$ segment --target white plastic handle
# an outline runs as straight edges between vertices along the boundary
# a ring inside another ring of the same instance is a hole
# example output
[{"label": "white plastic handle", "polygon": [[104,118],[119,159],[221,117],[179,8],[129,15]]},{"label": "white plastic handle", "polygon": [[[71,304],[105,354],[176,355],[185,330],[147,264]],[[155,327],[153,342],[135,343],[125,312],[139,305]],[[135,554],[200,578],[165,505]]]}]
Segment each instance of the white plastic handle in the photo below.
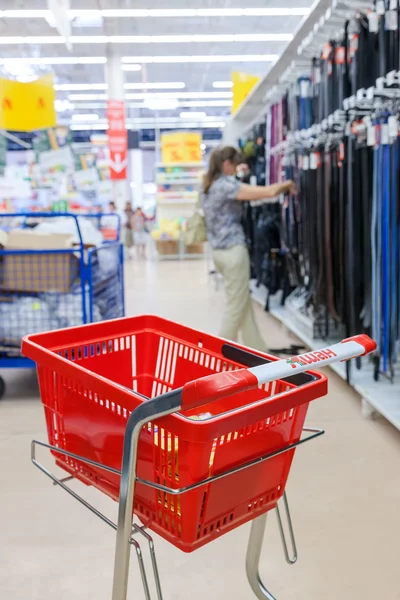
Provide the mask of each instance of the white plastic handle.
[{"label": "white plastic handle", "polygon": [[260,384],[264,384],[274,380],[278,380],[315,367],[322,367],[337,361],[341,361],[367,354],[376,348],[375,342],[365,335],[359,335],[327,348],[286,359],[276,361],[248,369],[242,369],[222,372],[191,381],[184,385],[182,392],[182,406],[185,410],[194,408],[219,399],[223,397],[256,388]]},{"label": "white plastic handle", "polygon": [[365,335],[359,335],[320,350],[311,352],[259,366],[247,369],[257,378],[259,384],[264,384],[274,380],[280,379],[317,367],[322,367],[338,361],[342,361],[368,354],[376,349],[376,344],[372,339]]}]

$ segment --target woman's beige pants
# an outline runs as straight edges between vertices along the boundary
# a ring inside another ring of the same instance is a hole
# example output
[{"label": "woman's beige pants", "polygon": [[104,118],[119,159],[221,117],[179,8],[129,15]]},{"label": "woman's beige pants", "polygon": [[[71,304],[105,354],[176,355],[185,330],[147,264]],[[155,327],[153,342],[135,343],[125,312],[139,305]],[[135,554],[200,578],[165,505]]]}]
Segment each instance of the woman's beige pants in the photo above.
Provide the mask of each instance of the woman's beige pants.
[{"label": "woman's beige pants", "polygon": [[249,289],[250,263],[248,251],[245,246],[238,245],[228,249],[213,250],[213,258],[217,271],[223,276],[226,296],[226,303],[220,335],[228,340],[237,341],[239,332],[245,345],[261,351],[266,351],[266,345],[259,332],[255,321]]}]

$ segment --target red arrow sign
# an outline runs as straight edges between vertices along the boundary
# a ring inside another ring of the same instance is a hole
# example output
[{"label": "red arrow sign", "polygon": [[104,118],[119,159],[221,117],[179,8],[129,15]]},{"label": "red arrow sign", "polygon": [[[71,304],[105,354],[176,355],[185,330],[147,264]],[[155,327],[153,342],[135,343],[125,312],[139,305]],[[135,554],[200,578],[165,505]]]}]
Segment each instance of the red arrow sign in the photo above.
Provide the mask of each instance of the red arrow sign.
[{"label": "red arrow sign", "polygon": [[124,101],[112,100],[107,100],[108,138],[108,142],[110,157],[110,178],[113,180],[123,180],[127,179],[127,155],[128,147],[126,126],[125,119],[125,105]]}]

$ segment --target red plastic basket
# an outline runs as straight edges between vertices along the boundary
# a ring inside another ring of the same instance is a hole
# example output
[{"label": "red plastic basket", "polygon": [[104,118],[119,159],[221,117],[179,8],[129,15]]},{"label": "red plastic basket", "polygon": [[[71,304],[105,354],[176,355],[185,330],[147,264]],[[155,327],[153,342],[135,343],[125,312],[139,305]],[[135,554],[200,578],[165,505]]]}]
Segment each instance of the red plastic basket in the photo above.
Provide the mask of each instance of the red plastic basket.
[{"label": "red plastic basket", "polygon": [[[120,471],[125,428],[130,412],[148,397],[155,397],[199,378],[218,372],[235,370],[243,366],[238,362],[228,361],[222,353],[226,341],[153,316],[143,316],[112,321],[30,336],[23,341],[23,353],[36,361],[50,444]],[[274,381],[249,391],[227,396],[197,409],[165,417],[144,427],[139,440],[137,476],[176,489],[180,489],[297,442],[300,438],[309,402],[327,393],[326,376],[308,371],[305,384],[297,386],[287,381]],[[290,451],[179,496],[168,494],[138,483],[135,489],[134,511],[143,523],[182,550],[190,552],[275,506],[283,494],[294,453]],[[119,497],[119,477],[80,461],[54,453],[58,465],[85,484],[92,485],[117,501]],[[232,344],[238,356],[248,354],[248,349]],[[262,353],[252,353],[267,360],[278,360]],[[205,420],[194,420],[200,414],[211,413]]]}]

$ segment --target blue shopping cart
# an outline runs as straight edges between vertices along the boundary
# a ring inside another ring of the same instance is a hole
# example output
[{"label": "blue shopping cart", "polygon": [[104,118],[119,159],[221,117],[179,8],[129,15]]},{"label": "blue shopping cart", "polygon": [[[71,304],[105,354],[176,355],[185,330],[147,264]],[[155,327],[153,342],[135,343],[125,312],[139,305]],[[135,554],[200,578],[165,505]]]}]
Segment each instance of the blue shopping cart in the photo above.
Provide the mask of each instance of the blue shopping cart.
[{"label": "blue shopping cart", "polygon": [[[118,215],[101,215],[115,218],[116,241],[106,241],[96,246],[86,246],[84,232],[90,222],[94,229],[101,229],[99,215],[79,215],[68,213],[20,213],[16,214],[0,214],[0,368],[35,368],[34,363],[20,354],[21,339],[28,334],[101,321],[121,317],[125,315],[123,265],[123,247],[120,241],[120,224]],[[38,234],[34,231],[39,225],[55,219],[63,219],[60,233],[54,235]],[[5,394],[5,380],[0,375],[0,398]],[[73,236],[74,243],[71,247],[71,231],[75,232]],[[8,240],[5,246],[1,246],[3,238]]]}]

